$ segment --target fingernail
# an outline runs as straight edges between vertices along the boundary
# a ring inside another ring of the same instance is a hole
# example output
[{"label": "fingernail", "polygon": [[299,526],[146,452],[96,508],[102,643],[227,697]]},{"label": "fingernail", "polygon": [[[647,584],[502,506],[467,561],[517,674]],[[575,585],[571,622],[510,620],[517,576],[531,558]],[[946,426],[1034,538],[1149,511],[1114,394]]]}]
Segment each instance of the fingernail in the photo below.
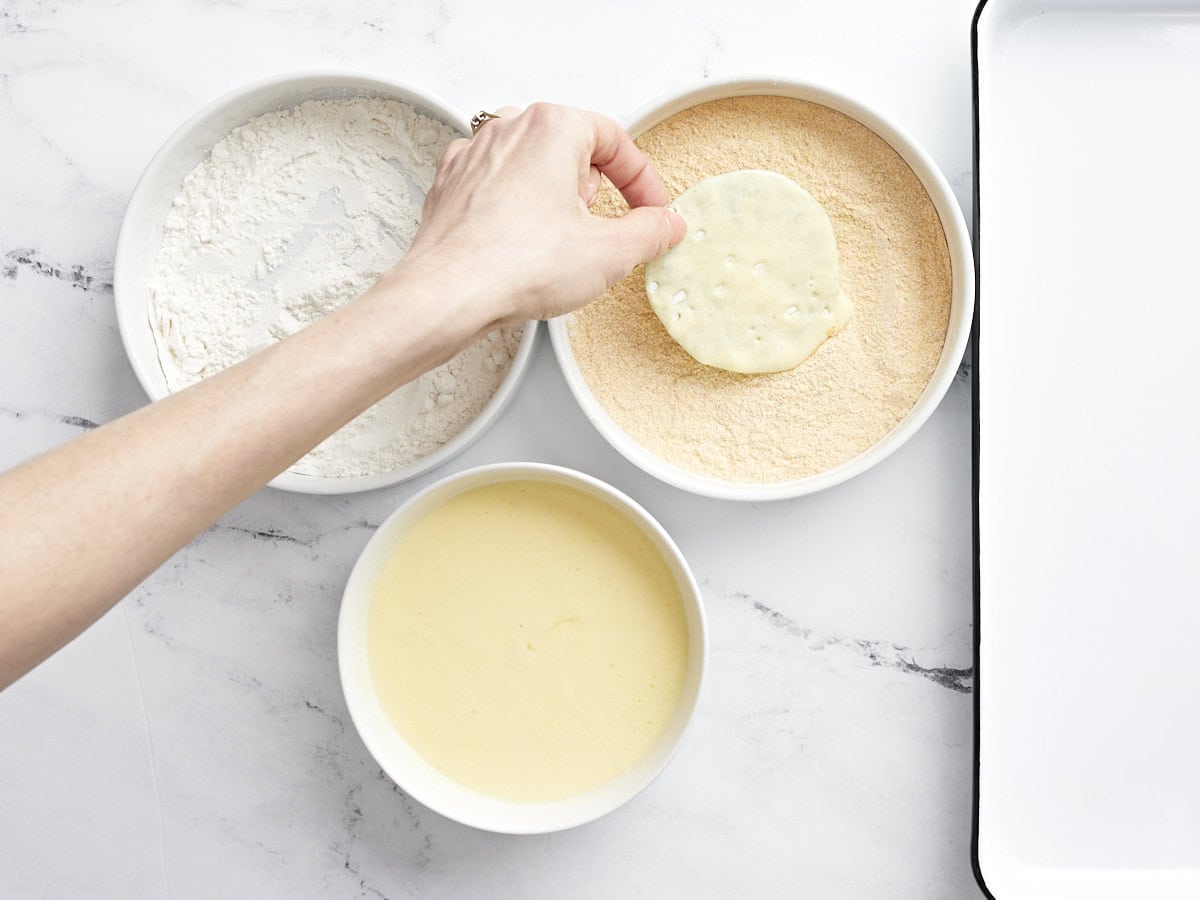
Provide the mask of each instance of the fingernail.
[{"label": "fingernail", "polygon": [[671,231],[671,238],[670,245],[674,246],[680,242],[686,234],[687,228],[686,221],[676,212],[673,209],[667,208],[666,215]]}]

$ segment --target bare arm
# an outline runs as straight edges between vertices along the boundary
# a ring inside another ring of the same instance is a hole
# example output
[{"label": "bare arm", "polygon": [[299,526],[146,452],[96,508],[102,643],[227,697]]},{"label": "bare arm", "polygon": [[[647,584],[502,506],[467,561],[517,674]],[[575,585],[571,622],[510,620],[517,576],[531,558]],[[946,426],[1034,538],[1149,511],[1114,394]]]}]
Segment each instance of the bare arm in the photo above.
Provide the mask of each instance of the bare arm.
[{"label": "bare arm", "polygon": [[[638,263],[657,255],[683,236],[683,223],[663,210],[667,193],[646,159],[612,122],[594,114],[538,105],[487,124],[473,141],[455,141],[447,151],[425,205],[422,227],[409,254],[362,297],[312,327],[193,387],[153,404],[0,475],[0,688],[12,682],[83,630],[183,545],[346,422],[398,387],[448,359],[475,337],[501,322],[558,315],[590,300]],[[596,219],[586,210],[598,184],[598,170],[604,170],[636,209],[620,221]]]}]

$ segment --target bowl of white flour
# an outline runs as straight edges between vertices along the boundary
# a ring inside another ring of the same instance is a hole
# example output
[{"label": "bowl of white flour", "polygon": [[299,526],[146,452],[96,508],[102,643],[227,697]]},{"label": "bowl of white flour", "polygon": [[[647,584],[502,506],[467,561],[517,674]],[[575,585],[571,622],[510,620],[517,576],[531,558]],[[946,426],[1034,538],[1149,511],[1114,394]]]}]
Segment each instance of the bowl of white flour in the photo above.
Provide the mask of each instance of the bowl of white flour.
[{"label": "bowl of white flour", "polygon": [[[184,389],[307,326],[357,297],[408,250],[419,224],[422,205],[445,145],[470,131],[463,116],[426,93],[397,83],[361,76],[326,73],[275,78],[235,91],[201,110],[172,135],[151,162],[133,192],[121,228],[114,265],[114,291],[120,333],[135,374],[152,400]],[[536,323],[494,329],[443,365],[403,387],[357,417],[271,482],[273,487],[308,493],[343,493],[384,487],[425,473],[467,447],[501,414],[531,359]]]}]

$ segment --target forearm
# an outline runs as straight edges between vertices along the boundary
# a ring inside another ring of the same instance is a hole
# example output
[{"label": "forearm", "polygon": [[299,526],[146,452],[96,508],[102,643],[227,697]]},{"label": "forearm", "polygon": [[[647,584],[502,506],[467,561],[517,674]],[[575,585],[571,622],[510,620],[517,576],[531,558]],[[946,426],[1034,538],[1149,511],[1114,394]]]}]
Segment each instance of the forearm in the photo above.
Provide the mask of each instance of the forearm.
[{"label": "forearm", "polygon": [[400,267],[369,292],[344,309],[287,340],[191,388],[135,412],[0,476],[0,688],[8,684],[76,635],[196,535],[350,419],[393,390],[450,357],[487,322],[469,311],[487,307],[462,301],[449,316],[431,275]]},{"label": "forearm", "polygon": [[[0,476],[0,688],[14,680],[84,629],[185,543],[349,420],[404,383],[448,359],[471,339],[507,319],[550,318],[582,306],[634,267],[682,240],[687,226],[666,208],[667,192],[647,158],[614,121],[595,114],[537,103],[524,112],[508,107],[472,140],[453,140],[443,155],[423,206],[421,227],[403,262],[362,297],[303,332],[200,384],[121,419]],[[632,210],[619,219],[596,218],[587,212],[603,173],[627,199]]]}]

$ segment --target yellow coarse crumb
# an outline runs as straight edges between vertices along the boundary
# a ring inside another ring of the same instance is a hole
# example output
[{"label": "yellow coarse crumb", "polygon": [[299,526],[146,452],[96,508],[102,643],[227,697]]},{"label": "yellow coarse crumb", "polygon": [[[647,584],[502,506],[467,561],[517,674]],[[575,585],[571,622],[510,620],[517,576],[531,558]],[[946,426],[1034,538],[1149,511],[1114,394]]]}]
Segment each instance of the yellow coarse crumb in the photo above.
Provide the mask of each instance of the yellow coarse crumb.
[{"label": "yellow coarse crumb", "polygon": [[[928,382],[940,357],[949,320],[952,284],[950,258],[939,216],[917,176],[884,140],[857,121],[820,104],[783,97],[753,96],[712,101],[682,111],[644,133],[636,142],[651,157],[673,198],[699,180],[728,171],[753,168],[775,170],[795,180],[825,207],[836,233],[842,288],[855,306],[850,322],[797,368],[775,374],[743,375],[699,364],[669,336],[647,301],[642,267],[571,318],[568,331],[581,372],[599,403],[634,440],[671,463],[697,473],[735,482],[766,483],[802,478],[834,468],[872,447],[908,413]],[[626,209],[618,194],[607,183],[593,210],[615,216]]]}]

